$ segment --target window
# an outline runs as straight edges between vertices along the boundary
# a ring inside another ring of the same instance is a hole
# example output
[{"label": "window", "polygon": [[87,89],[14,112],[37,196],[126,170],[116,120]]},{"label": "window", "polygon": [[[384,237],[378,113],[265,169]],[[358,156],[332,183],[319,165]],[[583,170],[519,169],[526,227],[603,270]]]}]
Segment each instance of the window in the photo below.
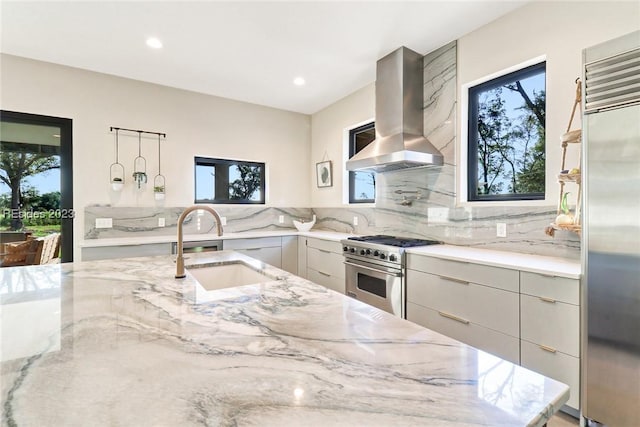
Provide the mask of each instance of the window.
[{"label": "window", "polygon": [[468,201],[525,200],[545,199],[545,63],[543,62],[480,84],[469,89],[468,170]]},{"label": "window", "polygon": [[195,157],[195,203],[236,204],[265,204],[265,164],[261,163],[199,157]]},{"label": "window", "polygon": [[[375,203],[375,173],[371,172],[357,171],[349,171],[349,203]],[[349,159],[357,153],[372,142],[375,138],[375,123],[373,122],[350,130],[349,135]]]},{"label": "window", "polygon": [[[73,228],[75,213],[73,209],[72,132],[73,124],[71,119],[2,110],[0,114],[0,180],[0,230],[23,231],[33,232],[32,237],[42,237],[54,232],[60,233],[60,254],[61,262],[73,262]],[[3,242],[4,233],[0,233],[0,247]]]}]

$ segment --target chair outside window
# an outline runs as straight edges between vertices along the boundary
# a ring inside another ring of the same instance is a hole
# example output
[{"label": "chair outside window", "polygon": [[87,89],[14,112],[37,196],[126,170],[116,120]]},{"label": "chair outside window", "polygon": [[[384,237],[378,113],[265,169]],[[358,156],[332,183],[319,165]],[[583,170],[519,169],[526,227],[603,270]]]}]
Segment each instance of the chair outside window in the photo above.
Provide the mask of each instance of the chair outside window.
[{"label": "chair outside window", "polygon": [[60,246],[60,233],[55,233],[44,237],[33,239],[28,239],[24,241],[18,242],[5,243],[0,250],[0,267],[35,265],[49,264],[59,262]]}]

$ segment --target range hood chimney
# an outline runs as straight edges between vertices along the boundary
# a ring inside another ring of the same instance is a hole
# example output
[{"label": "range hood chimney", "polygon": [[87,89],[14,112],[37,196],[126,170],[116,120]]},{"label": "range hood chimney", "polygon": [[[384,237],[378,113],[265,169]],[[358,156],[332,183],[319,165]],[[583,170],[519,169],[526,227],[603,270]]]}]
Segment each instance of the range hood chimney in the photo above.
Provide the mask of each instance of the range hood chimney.
[{"label": "range hood chimney", "polygon": [[377,61],[375,92],[375,121],[376,139],[345,163],[348,170],[365,170],[381,172],[405,168],[443,165],[443,156],[423,135],[424,128],[423,119],[423,56],[405,47],[401,47]]}]

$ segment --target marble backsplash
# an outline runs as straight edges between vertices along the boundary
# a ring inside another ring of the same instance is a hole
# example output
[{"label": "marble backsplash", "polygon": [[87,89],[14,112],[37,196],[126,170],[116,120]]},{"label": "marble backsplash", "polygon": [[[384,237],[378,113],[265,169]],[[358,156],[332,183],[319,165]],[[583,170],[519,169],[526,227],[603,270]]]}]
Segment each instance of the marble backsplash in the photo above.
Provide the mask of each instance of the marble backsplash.
[{"label": "marble backsplash", "polygon": [[[577,259],[580,255],[580,239],[573,233],[558,231],[554,239],[545,235],[544,228],[556,216],[555,207],[527,208],[496,208],[492,207],[462,208],[434,204],[424,199],[414,201],[411,206],[399,205],[399,196],[390,190],[391,196],[382,198],[378,207],[295,208],[255,207],[216,207],[221,216],[226,217],[225,232],[292,230],[292,219],[310,219],[314,213],[318,217],[314,229],[319,229],[358,234],[383,234],[436,239],[451,244]],[[128,207],[90,206],[85,208],[85,239],[162,236],[175,235],[177,220],[184,207],[155,208],[151,207]],[[201,216],[193,214],[184,222],[185,234],[215,233],[215,225],[212,217],[206,213]],[[113,228],[95,229],[95,218],[113,218]],[[504,222],[507,226],[507,238],[496,238],[496,222]],[[421,176],[421,169],[400,173]],[[165,227],[158,227],[158,218],[165,218]],[[286,219],[283,224],[277,223],[281,214]],[[353,217],[358,217],[358,226],[353,225]]]},{"label": "marble backsplash", "polygon": [[[115,207],[108,205],[96,205],[86,207],[84,214],[85,220],[84,239],[99,239],[104,238],[165,236],[177,234],[177,220],[186,207]],[[220,216],[226,218],[225,232],[267,231],[288,230],[294,228],[292,221],[302,219],[308,222],[312,217],[312,210],[308,208],[287,208],[243,206],[236,206],[224,207],[216,206],[216,210]],[[214,217],[203,211],[188,216],[183,224],[184,234],[202,234],[215,233],[216,229]],[[96,218],[112,218],[112,228],[95,228]],[[158,223],[160,218],[164,218],[165,226],[159,228]],[[278,219],[281,214],[284,218],[284,223],[280,224]]]}]

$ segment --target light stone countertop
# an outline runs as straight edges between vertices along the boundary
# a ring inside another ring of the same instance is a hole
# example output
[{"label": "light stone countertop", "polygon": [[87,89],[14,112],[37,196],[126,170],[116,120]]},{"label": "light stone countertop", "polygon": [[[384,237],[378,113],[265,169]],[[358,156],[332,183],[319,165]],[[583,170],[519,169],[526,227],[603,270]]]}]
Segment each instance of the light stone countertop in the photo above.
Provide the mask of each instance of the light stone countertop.
[{"label": "light stone countertop", "polygon": [[0,269],[0,282],[2,366],[0,391],[4,425],[128,425],[143,426],[232,425],[255,426],[387,426],[410,425],[466,426],[541,426],[569,399],[567,386],[273,267],[231,251],[189,255],[186,264],[245,261],[275,281],[207,292],[190,276],[182,280],[173,279],[175,264],[170,256],[150,257]]},{"label": "light stone countertop", "polygon": [[[549,257],[537,255],[464,246],[449,245],[445,244],[411,248],[407,249],[408,254],[426,255],[463,262],[477,262],[493,266],[514,269],[542,274],[547,274],[576,279],[581,279],[581,263],[577,261],[555,257]],[[265,231],[226,233],[222,236],[217,236],[213,234],[205,234],[185,235],[184,241],[224,240],[289,236],[303,236],[338,242],[354,235],[326,230],[312,230],[308,232],[299,232],[294,229],[283,229],[275,231]],[[175,242],[175,236],[163,236],[99,239],[86,239],[80,243],[80,247],[99,247],[137,245]]]},{"label": "light stone countertop", "polygon": [[557,276],[575,279],[581,279],[581,263],[573,260],[537,255],[519,253],[450,245],[432,245],[423,247],[412,248],[407,250],[407,254],[427,255],[449,260],[480,263],[485,265],[513,269],[542,274],[552,274]]},{"label": "light stone countertop", "polygon": [[[231,233],[225,232],[222,237],[212,233],[204,234],[193,234],[184,236],[184,241],[230,240],[235,239],[263,238],[270,237],[295,236],[304,236],[337,241],[342,240],[354,234],[342,233],[326,230],[315,230],[307,232],[298,232],[296,229],[284,228],[280,230],[268,231],[252,231]],[[86,239],[80,242],[80,247],[101,247],[118,246],[139,245],[176,242],[176,235],[165,235],[161,236],[131,237],[106,238],[102,239]]]}]

